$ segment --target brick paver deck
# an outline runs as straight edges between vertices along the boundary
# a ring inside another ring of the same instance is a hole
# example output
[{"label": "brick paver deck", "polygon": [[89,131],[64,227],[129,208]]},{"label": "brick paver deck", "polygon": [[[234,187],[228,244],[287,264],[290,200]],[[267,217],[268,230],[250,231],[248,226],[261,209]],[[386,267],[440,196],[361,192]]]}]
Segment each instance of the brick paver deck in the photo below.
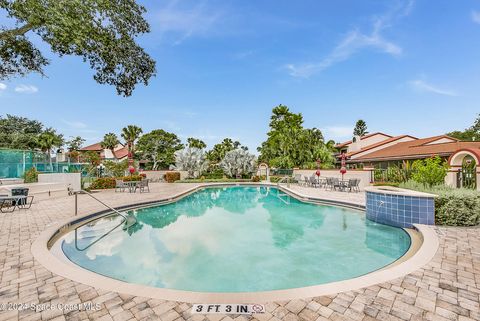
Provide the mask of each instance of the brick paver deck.
[{"label": "brick paver deck", "polygon": [[[33,240],[47,227],[73,214],[73,196],[36,202],[30,210],[24,210],[10,214],[0,214],[0,310],[0,320],[163,320],[167,321],[182,320],[209,320],[214,321],[245,320],[252,319],[261,321],[292,320],[318,321],[325,320],[480,320],[480,228],[436,228],[440,241],[440,247],[434,259],[425,267],[402,278],[367,288],[326,297],[320,297],[282,302],[273,302],[266,305],[268,313],[250,316],[190,315],[191,304],[130,296],[94,288],[54,275],[33,259],[30,249]],[[192,184],[153,184],[151,194],[116,194],[111,191],[95,194],[108,203],[117,206],[138,201],[158,198],[190,188]],[[99,309],[79,311],[74,309],[54,309],[37,312],[30,308],[35,304],[40,308],[50,305],[80,303],[98,305]],[[81,196],[81,212],[101,209],[99,205]],[[14,308],[13,304],[29,304],[22,311],[5,309]]]}]

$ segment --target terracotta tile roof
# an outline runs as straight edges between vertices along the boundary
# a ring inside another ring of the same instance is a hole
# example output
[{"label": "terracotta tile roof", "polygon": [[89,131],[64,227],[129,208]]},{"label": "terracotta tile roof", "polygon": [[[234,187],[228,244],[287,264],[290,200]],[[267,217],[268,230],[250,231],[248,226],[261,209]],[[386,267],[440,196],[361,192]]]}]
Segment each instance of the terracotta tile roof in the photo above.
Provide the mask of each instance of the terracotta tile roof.
[{"label": "terracotta tile roof", "polygon": [[[393,136],[380,132],[376,132],[374,133],[368,134],[361,137],[360,140],[363,140],[376,135],[381,135],[392,138],[391,137]],[[351,144],[354,141],[350,140],[349,141],[337,144],[335,147],[337,148],[341,148],[346,146],[347,145]]]},{"label": "terracotta tile roof", "polygon": [[409,135],[400,135],[402,136],[398,136],[392,137],[383,141],[370,145],[367,146],[357,151],[348,153],[345,155],[348,157],[376,148],[384,145],[390,143],[394,142],[401,139],[409,137],[413,139],[414,140],[418,140],[417,138]]},{"label": "terracotta tile roof", "polygon": [[[467,142],[459,141],[446,135],[442,135],[406,142],[402,142],[368,154],[355,159],[354,161],[374,161],[402,159],[409,159],[422,158],[437,155],[444,156],[448,156],[461,149],[470,149],[477,150],[480,154],[480,142]],[[443,138],[449,138],[454,140],[454,142],[446,143],[428,144]]]},{"label": "terracotta tile roof", "polygon": [[124,147],[120,149],[115,151],[115,156],[117,159],[121,159],[128,156],[128,148],[126,147]]},{"label": "terracotta tile roof", "polygon": [[104,149],[101,147],[101,143],[98,143],[94,144],[81,148],[80,151],[101,151]]}]

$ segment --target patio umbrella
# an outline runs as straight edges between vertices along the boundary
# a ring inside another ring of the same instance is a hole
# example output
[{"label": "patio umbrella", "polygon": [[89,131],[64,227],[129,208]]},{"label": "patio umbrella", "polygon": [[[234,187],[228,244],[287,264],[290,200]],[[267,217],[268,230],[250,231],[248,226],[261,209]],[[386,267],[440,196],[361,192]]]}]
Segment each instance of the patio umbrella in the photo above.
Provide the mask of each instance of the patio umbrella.
[{"label": "patio umbrella", "polygon": [[341,167],[340,172],[342,175],[342,181],[344,178],[344,176],[347,171],[346,164],[346,154],[344,153],[342,153],[341,158]]},{"label": "patio umbrella", "polygon": [[319,181],[319,178],[321,174],[320,169],[320,162],[321,164],[320,160],[317,160],[317,169],[315,173],[317,177],[317,181]]}]

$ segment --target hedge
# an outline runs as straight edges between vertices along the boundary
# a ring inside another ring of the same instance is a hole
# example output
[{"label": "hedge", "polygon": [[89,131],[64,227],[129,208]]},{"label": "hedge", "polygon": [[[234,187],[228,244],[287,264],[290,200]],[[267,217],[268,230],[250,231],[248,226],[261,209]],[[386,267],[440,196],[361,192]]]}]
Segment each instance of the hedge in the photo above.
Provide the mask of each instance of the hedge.
[{"label": "hedge", "polygon": [[115,188],[117,179],[125,181],[125,182],[130,181],[138,181],[142,180],[143,176],[141,175],[130,175],[132,176],[116,177],[118,178],[112,177],[105,177],[97,178],[90,184],[89,188],[90,190],[103,189],[111,189]]},{"label": "hedge", "polygon": [[101,177],[103,178],[98,178],[93,181],[90,185],[89,188],[90,190],[101,189],[110,189],[115,188],[116,184],[116,181],[114,177]]},{"label": "hedge", "polygon": [[176,181],[179,181],[181,176],[180,177],[180,172],[172,171],[167,171],[165,175],[165,181],[169,182],[167,183],[172,183]]},{"label": "hedge", "polygon": [[435,221],[437,225],[458,226],[474,226],[480,224],[480,192],[474,190],[464,189],[455,189],[444,186],[436,186],[429,188],[417,183],[415,183],[410,181],[399,186],[401,187],[428,193],[436,194],[435,203]]}]

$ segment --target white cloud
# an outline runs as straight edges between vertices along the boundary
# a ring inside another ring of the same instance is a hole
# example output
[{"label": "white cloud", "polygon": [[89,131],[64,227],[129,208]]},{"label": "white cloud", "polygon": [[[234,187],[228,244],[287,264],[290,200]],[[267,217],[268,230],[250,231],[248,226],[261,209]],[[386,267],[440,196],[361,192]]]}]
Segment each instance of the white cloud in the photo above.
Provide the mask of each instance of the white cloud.
[{"label": "white cloud", "polygon": [[330,126],[321,129],[325,137],[329,139],[333,139],[335,140],[347,138],[351,138],[353,134],[353,130],[354,128],[350,126]]},{"label": "white cloud", "polygon": [[288,64],[285,66],[288,70],[290,75],[294,77],[307,78],[316,73],[320,72],[337,63],[347,60],[356,53],[364,49],[371,48],[393,56],[400,56],[403,51],[400,46],[384,38],[382,32],[393,25],[395,21],[409,14],[415,1],[411,0],[405,5],[395,7],[384,15],[374,19],[371,32],[367,34],[355,29],[349,32],[332,51],[329,55],[317,62],[300,64]]},{"label": "white cloud", "polygon": [[420,79],[416,79],[409,82],[410,86],[415,90],[419,92],[427,92],[441,95],[450,96],[458,96],[458,93],[457,93],[453,91],[441,88],[438,87],[425,81]]},{"label": "white cloud", "polygon": [[76,129],[84,129],[88,126],[84,123],[79,121],[71,121],[63,120],[61,121],[70,127]]},{"label": "white cloud", "polygon": [[35,86],[33,85],[29,85],[21,84],[22,85],[17,85],[14,90],[18,93],[22,93],[31,94],[36,93],[40,90]]},{"label": "white cloud", "polygon": [[212,31],[214,26],[223,15],[220,11],[213,10],[207,6],[207,2],[203,1],[190,8],[181,7],[179,0],[172,0],[157,14],[158,30],[161,34],[173,33],[177,36],[173,44],[178,45],[180,44],[188,38],[195,36],[205,36]]},{"label": "white cloud", "polygon": [[7,89],[7,85],[3,84],[5,83],[0,83],[0,91],[6,90]]},{"label": "white cloud", "polygon": [[472,11],[471,17],[472,17],[473,22],[478,23],[476,24],[480,24],[480,12],[478,11]]}]

